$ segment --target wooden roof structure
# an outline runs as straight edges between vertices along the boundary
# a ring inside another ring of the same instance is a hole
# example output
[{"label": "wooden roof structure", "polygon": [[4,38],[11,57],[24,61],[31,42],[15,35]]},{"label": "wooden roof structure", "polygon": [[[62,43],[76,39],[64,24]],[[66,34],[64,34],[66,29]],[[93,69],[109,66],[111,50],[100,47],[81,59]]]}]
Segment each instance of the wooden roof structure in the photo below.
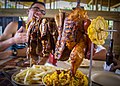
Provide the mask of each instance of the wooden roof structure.
[{"label": "wooden roof structure", "polygon": [[[113,7],[115,8],[120,7],[120,0],[4,0],[5,1],[17,2],[21,2],[19,3],[22,4],[25,6],[30,6],[32,2],[37,1],[41,1],[47,3],[49,3],[57,1],[65,1],[72,2],[76,2],[80,1],[81,3],[88,4],[95,5],[99,4],[103,6],[107,6],[108,8],[108,6]],[[3,0],[1,0],[0,1],[0,3],[4,3]]]},{"label": "wooden roof structure", "polygon": [[[35,1],[41,1],[47,3],[49,3],[57,1],[62,1],[75,2],[77,3],[78,2],[87,4],[96,6],[96,10],[89,10],[87,11],[90,18],[96,18],[98,16],[102,16],[106,19],[111,20],[120,21],[120,12],[109,11],[108,9],[108,11],[104,11],[100,10],[98,12],[97,8],[98,4],[102,6],[110,7],[109,8],[109,10],[112,6],[112,8],[116,8],[120,7],[120,0],[0,0],[0,4],[2,4],[6,2],[4,1],[15,2],[21,4],[25,6],[29,6],[28,7]],[[27,9],[17,9],[11,8],[7,9],[6,7],[6,9],[0,8],[0,16],[27,16],[27,12],[26,14]],[[47,15],[46,13],[45,17],[54,17],[56,13],[57,15],[59,11],[58,9],[47,9]],[[71,11],[69,10],[64,10],[69,12]]]}]

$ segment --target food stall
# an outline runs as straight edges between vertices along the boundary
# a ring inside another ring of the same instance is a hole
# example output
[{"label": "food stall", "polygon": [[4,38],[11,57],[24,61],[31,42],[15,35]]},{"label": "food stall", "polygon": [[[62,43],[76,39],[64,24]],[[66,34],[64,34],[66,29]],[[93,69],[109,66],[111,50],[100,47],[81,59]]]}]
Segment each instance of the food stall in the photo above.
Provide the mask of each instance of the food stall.
[{"label": "food stall", "polygon": [[[0,74],[1,72],[0,79],[1,80],[0,85],[8,86],[7,85],[7,84],[15,86],[24,85],[33,85],[60,86],[89,86],[105,86],[109,85],[111,86],[116,85],[114,86],[119,86],[120,75],[119,77],[119,75],[114,73],[115,72],[106,71],[104,70],[105,62],[107,61],[97,60],[92,60],[93,54],[93,50],[94,46],[93,43],[97,45],[102,45],[104,44],[109,32],[115,31],[117,30],[108,30],[108,26],[106,21],[103,17],[107,19],[111,18],[114,20],[119,20],[119,17],[118,19],[114,18],[115,16],[119,14],[117,13],[112,17],[104,15],[100,12],[99,13],[96,5],[96,10],[93,14],[97,14],[93,16],[90,16],[92,20],[88,27],[84,27],[84,23],[88,20],[88,16],[92,13],[88,11],[88,15],[87,14],[85,10],[80,7],[80,3],[79,0],[77,0],[77,4],[76,9],[71,11],[71,10],[65,12],[69,12],[66,19],[65,16],[66,16],[64,11],[58,10],[48,10],[47,16],[49,17],[53,16],[53,12],[54,13],[59,15],[55,17],[55,21],[57,25],[58,29],[58,38],[56,44],[55,50],[54,54],[52,51],[53,56],[58,60],[56,64],[52,65],[48,60],[44,65],[41,65],[41,61],[36,62],[38,63],[34,63],[35,58],[34,58],[32,53],[34,53],[38,54],[38,51],[34,52],[31,48],[35,48],[38,49],[42,46],[38,47],[38,41],[30,42],[34,39],[36,40],[33,35],[37,35],[37,40],[41,41],[41,44],[44,44],[45,42],[40,40],[39,37],[39,32],[38,28],[39,20],[33,19],[30,23],[36,22],[33,25],[36,30],[35,30],[31,27],[27,26],[27,28],[34,32],[29,33],[28,47],[27,56],[25,57],[20,57],[10,56],[10,58],[0,60]],[[86,58],[87,54],[85,54],[89,51],[91,53],[88,58]],[[42,23],[43,23],[47,26],[46,20],[43,19]],[[42,51],[41,51],[43,56],[39,57],[43,57],[47,55]],[[36,42],[37,45],[31,46]],[[51,16],[50,15],[51,11],[53,11],[52,12]],[[78,29],[82,27],[82,30]],[[112,14],[111,12],[108,13]],[[63,25],[65,24],[66,26]],[[41,27],[42,29],[42,24]]]}]

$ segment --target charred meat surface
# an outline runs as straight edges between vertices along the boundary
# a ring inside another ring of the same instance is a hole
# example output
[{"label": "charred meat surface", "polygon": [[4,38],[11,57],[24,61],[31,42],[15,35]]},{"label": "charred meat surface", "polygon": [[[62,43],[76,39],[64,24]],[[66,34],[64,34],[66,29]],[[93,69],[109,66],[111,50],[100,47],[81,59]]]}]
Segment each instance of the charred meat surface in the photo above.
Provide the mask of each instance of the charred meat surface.
[{"label": "charred meat surface", "polygon": [[[32,62],[36,64],[41,64],[41,62],[44,64],[49,56],[49,54],[53,51],[54,53],[55,49],[55,41],[56,43],[55,39],[56,40],[55,36],[57,35],[57,32],[54,32],[58,30],[55,30],[52,31],[52,29],[56,29],[54,24],[54,28],[53,26],[53,23],[55,22],[53,22],[49,19],[44,19],[40,20],[32,19],[29,23],[28,28],[29,32],[28,30],[28,37],[29,35],[28,39],[28,43],[27,56],[28,58],[32,58]],[[44,58],[45,58],[44,62],[42,62]]]}]

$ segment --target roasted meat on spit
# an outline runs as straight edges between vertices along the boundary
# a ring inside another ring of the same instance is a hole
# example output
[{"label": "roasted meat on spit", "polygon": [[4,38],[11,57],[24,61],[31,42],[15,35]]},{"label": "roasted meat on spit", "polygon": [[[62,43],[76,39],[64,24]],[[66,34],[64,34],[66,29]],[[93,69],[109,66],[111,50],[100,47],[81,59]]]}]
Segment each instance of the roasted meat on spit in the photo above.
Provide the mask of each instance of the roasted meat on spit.
[{"label": "roasted meat on spit", "polygon": [[[71,69],[71,73],[73,77],[76,72],[76,71],[83,60],[83,58],[87,57],[87,52],[91,51],[90,50],[91,41],[90,40],[87,34],[85,33],[87,33],[87,29],[90,23],[90,21],[87,15],[87,12],[81,8],[75,8],[66,18],[64,17],[65,15],[64,13],[60,15],[55,18],[57,20],[55,21],[60,21],[58,22],[57,23],[58,28],[60,28],[58,32],[59,32],[59,36],[57,37],[59,37],[57,41],[55,52],[55,58],[59,60],[62,60],[63,61],[68,59],[69,57],[71,60],[71,65],[72,63]],[[62,21],[59,20],[64,20]],[[60,18],[62,19],[59,19]],[[63,22],[65,23],[62,23]]]},{"label": "roasted meat on spit", "polygon": [[47,20],[48,19],[42,19],[42,21],[36,19],[32,19],[27,26],[29,31],[28,32],[28,37],[29,35],[28,39],[28,43],[27,56],[28,58],[32,59],[30,63],[33,64],[44,64],[48,58],[50,53],[51,52],[55,50],[55,42],[54,44],[55,37],[53,35],[54,31],[53,33],[50,31],[52,27],[53,28],[50,22],[52,22]]}]

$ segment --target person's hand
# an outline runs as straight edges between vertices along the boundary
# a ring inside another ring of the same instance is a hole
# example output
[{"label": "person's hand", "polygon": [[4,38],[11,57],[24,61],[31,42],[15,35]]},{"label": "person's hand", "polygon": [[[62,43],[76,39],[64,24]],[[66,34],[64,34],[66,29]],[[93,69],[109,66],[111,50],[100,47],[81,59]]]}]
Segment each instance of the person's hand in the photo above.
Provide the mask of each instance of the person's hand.
[{"label": "person's hand", "polygon": [[26,35],[27,30],[23,27],[21,27],[16,33],[14,37],[13,36],[14,42],[15,43],[26,43],[28,40],[27,33]]},{"label": "person's hand", "polygon": [[16,32],[21,33],[26,33],[27,31],[25,27],[21,26],[19,30]]},{"label": "person's hand", "polygon": [[115,58],[113,58],[113,63],[116,64],[112,66],[110,70],[113,71],[117,70],[115,69],[120,69],[120,60],[118,60]]}]

